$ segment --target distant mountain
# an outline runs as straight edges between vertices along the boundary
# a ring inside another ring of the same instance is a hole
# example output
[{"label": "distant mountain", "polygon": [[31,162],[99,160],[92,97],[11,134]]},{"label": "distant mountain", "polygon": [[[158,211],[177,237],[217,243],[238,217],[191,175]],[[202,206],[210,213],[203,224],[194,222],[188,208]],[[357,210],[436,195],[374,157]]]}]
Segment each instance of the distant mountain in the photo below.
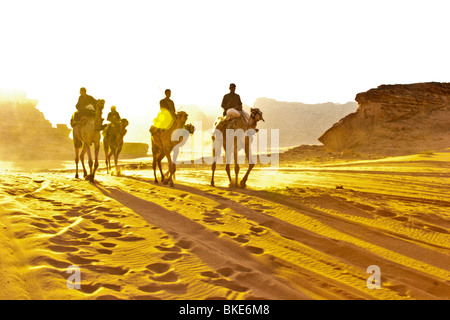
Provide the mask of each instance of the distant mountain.
[{"label": "distant mountain", "polygon": [[279,129],[279,147],[289,147],[301,145],[317,145],[322,144],[317,140],[323,133],[327,129],[342,118],[356,110],[358,106],[355,102],[349,102],[345,104],[332,103],[306,104],[299,102],[283,102],[267,98],[258,98],[253,106],[260,108],[263,113],[265,122],[258,122],[258,128],[263,129]]}]

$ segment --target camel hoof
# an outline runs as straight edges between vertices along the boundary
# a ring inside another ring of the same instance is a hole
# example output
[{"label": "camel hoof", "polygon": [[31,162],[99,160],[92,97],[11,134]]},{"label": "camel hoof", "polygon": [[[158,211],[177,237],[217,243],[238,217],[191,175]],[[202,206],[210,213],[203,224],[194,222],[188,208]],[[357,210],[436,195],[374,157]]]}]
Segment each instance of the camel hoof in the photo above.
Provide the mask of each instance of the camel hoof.
[{"label": "camel hoof", "polygon": [[230,188],[234,188],[235,187],[235,183],[234,182],[230,182],[228,186]]},{"label": "camel hoof", "polygon": [[243,179],[240,183],[240,187],[242,188],[246,188],[246,183]]},{"label": "camel hoof", "polygon": [[160,182],[156,179],[155,178],[154,183],[158,184]]},{"label": "camel hoof", "polygon": [[210,185],[213,187],[215,186],[214,182],[212,180]]},{"label": "camel hoof", "polygon": [[75,179],[79,179],[79,175],[77,173],[75,176]]}]

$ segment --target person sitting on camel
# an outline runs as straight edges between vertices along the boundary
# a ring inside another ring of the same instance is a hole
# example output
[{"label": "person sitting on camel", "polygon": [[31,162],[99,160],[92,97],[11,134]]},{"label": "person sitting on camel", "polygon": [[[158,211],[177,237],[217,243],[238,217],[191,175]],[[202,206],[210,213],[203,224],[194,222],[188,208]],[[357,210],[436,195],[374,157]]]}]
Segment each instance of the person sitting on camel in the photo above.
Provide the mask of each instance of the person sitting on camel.
[{"label": "person sitting on camel", "polygon": [[111,122],[107,125],[103,125],[106,127],[106,130],[110,130],[111,127],[121,125],[122,119],[120,115],[117,110],[116,106],[111,106],[111,110],[108,114],[107,117],[107,121]]},{"label": "person sitting on camel", "polygon": [[[86,88],[82,87],[81,89],[80,87],[80,95],[77,103],[76,106],[77,111],[74,113],[71,119],[71,124],[72,128],[78,124],[83,116],[94,116],[95,112],[95,106],[97,102],[97,100],[90,95],[87,94],[87,92]],[[102,126],[101,122],[100,124],[99,123],[100,127]],[[102,121],[103,123],[103,118]]]},{"label": "person sitting on camel", "polygon": [[165,98],[160,101],[160,110],[156,118],[154,119],[153,124],[150,129],[151,135],[161,130],[166,130],[170,128],[173,124],[176,118],[176,111],[174,102],[170,99],[171,95],[171,90],[166,88],[165,93]]},{"label": "person sitting on camel", "polygon": [[230,128],[234,128],[236,120],[240,117],[242,112],[244,112],[242,107],[242,103],[239,95],[235,93],[236,86],[233,82],[229,86],[230,93],[224,95],[221,106],[224,110],[223,113],[223,117],[218,118],[218,123],[215,129],[219,129],[227,123],[231,122],[230,124]]},{"label": "person sitting on camel", "polygon": [[235,93],[236,87],[235,83],[231,83],[229,87],[230,93],[224,95],[221,106],[224,109],[223,116],[227,116],[227,112],[228,110],[233,108],[237,111],[242,111],[242,103],[239,95]]}]

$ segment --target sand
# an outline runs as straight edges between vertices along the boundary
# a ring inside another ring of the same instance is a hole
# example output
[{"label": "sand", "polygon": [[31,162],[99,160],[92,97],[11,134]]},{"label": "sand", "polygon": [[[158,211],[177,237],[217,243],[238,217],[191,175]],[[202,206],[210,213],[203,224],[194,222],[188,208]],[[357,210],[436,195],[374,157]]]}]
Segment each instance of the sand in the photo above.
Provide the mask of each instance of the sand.
[{"label": "sand", "polygon": [[[288,163],[282,162],[279,168],[256,167],[250,176],[247,189],[229,188],[222,166],[216,172],[216,187],[209,186],[210,171],[207,166],[179,166],[174,188],[154,183],[149,169],[123,169],[120,175],[109,175],[101,168],[94,184],[74,177],[73,170],[2,169],[0,173],[0,299],[155,299],[174,300],[235,299],[240,300],[269,299],[273,300],[336,299],[355,300],[450,299],[450,156],[449,149],[439,152],[369,161]],[[372,274],[367,272],[368,266],[379,266],[381,281],[379,288],[370,289],[366,281]],[[81,283],[79,289],[68,287],[69,269],[72,265],[79,267]]]}]

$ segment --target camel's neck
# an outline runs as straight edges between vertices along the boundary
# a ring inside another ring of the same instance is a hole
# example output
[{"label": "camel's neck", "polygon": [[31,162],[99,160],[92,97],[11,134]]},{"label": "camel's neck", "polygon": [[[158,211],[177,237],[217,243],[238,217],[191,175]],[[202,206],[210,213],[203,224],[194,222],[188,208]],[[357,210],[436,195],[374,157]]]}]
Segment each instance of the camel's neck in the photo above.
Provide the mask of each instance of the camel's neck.
[{"label": "camel's neck", "polygon": [[98,119],[96,120],[101,119],[102,115],[102,110],[101,108],[97,108],[95,112],[95,118]]},{"label": "camel's neck", "polygon": [[248,129],[255,129],[257,125],[257,122],[254,117],[250,116],[249,119],[248,125]]}]

